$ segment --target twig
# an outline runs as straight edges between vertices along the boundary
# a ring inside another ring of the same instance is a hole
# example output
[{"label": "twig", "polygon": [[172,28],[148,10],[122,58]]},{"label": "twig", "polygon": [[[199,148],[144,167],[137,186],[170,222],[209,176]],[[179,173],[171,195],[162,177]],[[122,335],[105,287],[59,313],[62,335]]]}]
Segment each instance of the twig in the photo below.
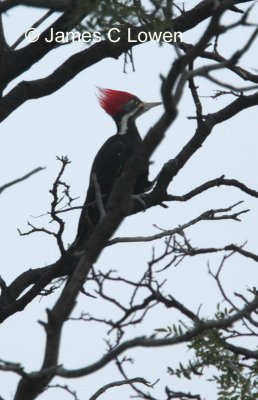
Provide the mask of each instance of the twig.
[{"label": "twig", "polygon": [[79,396],[78,398],[76,391],[72,391],[68,386],[69,385],[54,384],[56,385],[49,385],[45,388],[44,392],[45,391],[48,389],[54,389],[56,388],[61,389],[65,391],[70,394],[73,398],[75,400],[79,400]]},{"label": "twig", "polygon": [[[152,396],[151,396],[149,392],[144,392],[134,385],[134,382],[133,382],[131,383],[130,384],[131,388],[136,392],[138,396],[136,397],[142,398],[145,400],[158,400]],[[120,361],[117,357],[116,360],[116,364],[121,375],[126,379],[128,379],[128,377],[123,367],[124,362],[128,361],[132,361],[131,360],[125,357]],[[151,385],[149,384],[148,386],[152,388],[154,387],[154,386],[158,381],[158,380]]]},{"label": "twig", "polygon": [[28,374],[24,371],[24,367],[19,363],[15,363],[7,361],[0,359],[0,370],[3,371],[13,372],[24,378],[28,377]]},{"label": "twig", "polygon": [[181,400],[201,400],[201,396],[198,394],[194,395],[190,393],[181,392],[175,391],[173,391],[167,387],[166,386],[165,391],[167,396],[167,400],[174,400],[172,399]]},{"label": "twig", "polygon": [[103,386],[103,387],[98,390],[93,396],[91,396],[89,400],[95,400],[105,392],[109,389],[111,388],[120,386],[135,383],[140,383],[146,386],[150,387],[150,386],[149,382],[144,379],[145,378],[138,377],[137,378],[127,379],[120,381],[116,381]]},{"label": "twig", "polygon": [[[195,106],[196,110],[196,115],[198,123],[200,123],[202,120],[202,105],[197,91],[198,87],[196,86],[193,78],[190,78],[189,81],[189,86]],[[189,66],[189,70],[193,70],[194,63],[192,62]]]},{"label": "twig", "polygon": [[148,236],[130,237],[120,237],[112,239],[108,242],[107,246],[109,246],[120,243],[148,242],[160,239],[166,236],[171,236],[177,233],[181,233],[185,229],[194,225],[201,221],[208,220],[222,220],[231,219],[236,221],[240,221],[238,217],[244,213],[248,212],[250,210],[243,210],[233,214],[217,215],[224,212],[228,212],[241,203],[239,202],[228,207],[219,209],[209,210],[203,213],[197,217],[190,221],[175,228],[169,230],[165,230],[160,233]]},{"label": "twig", "polygon": [[[65,250],[62,238],[65,226],[65,222],[59,217],[56,214],[56,209],[57,207],[60,203],[62,199],[60,199],[59,200],[58,189],[60,185],[65,186],[67,192],[69,195],[69,189],[67,185],[62,182],[61,183],[61,178],[64,172],[66,167],[70,162],[67,156],[57,157],[57,160],[61,162],[62,164],[60,171],[56,179],[50,192],[51,193],[53,197],[53,201],[51,203],[51,209],[50,214],[53,220],[57,222],[59,226],[58,232],[55,235],[59,249],[60,249],[61,255],[65,255]],[[70,195],[68,198],[70,203]]]},{"label": "twig", "polygon": [[[30,27],[35,29],[40,26],[43,22],[51,16],[54,12],[53,10],[48,10],[50,11],[47,11],[45,15],[44,15],[37,21]],[[11,47],[12,51],[13,50],[18,47],[20,43],[22,43],[25,39],[25,33],[23,33],[14,43]]]},{"label": "twig", "polygon": [[5,190],[10,187],[27,179],[38,172],[43,170],[46,168],[44,167],[38,167],[20,178],[14,180],[6,184],[1,187],[0,188],[0,194],[2,194],[4,190]]},{"label": "twig", "polygon": [[61,367],[57,368],[57,375],[59,376],[72,378],[84,376],[90,374],[103,367],[113,360],[125,351],[137,347],[153,347],[170,346],[181,343],[187,342],[191,340],[202,333],[209,331],[211,329],[224,329],[231,326],[234,323],[256,310],[258,306],[258,296],[255,296],[254,299],[240,310],[223,319],[215,320],[206,320],[189,329],[181,335],[176,336],[163,339],[158,339],[143,337],[137,337],[131,340],[125,341],[113,349],[99,360],[91,365],[78,369],[72,370],[68,370]]},{"label": "twig", "polygon": [[221,177],[208,181],[187,193],[186,194],[177,196],[178,195],[167,195],[166,201],[178,201],[182,202],[187,201],[196,196],[211,188],[223,186],[230,186],[235,187],[239,189],[245,193],[253,197],[258,198],[258,191],[252,189],[248,187],[244,184],[235,179],[226,179],[224,175],[221,176]]}]

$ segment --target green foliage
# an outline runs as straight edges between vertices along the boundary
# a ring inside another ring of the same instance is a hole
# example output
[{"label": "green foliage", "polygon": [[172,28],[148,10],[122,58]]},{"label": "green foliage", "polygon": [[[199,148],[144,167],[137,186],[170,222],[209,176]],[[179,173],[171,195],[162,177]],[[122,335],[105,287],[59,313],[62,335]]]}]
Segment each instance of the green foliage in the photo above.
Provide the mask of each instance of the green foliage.
[{"label": "green foliage", "polygon": [[222,319],[230,317],[230,316],[234,311],[234,309],[232,308],[228,309],[227,307],[221,308],[221,304],[219,302],[217,305],[217,311],[215,315],[215,318],[219,320]]},{"label": "green foliage", "polygon": [[173,15],[175,14],[173,2],[168,2],[164,0],[152,0],[144,5],[140,0],[127,0],[123,1],[113,0],[108,0],[106,1],[96,1],[94,10],[90,12],[83,22],[77,29],[81,31],[85,30],[90,31],[97,30],[101,32],[105,35],[106,31],[115,26],[121,28],[141,26],[148,28],[148,30],[157,30],[161,31],[165,30],[171,20]]},{"label": "green foliage", "polygon": [[[194,337],[188,345],[189,350],[194,354],[188,363],[184,365],[180,362],[176,368],[168,367],[168,373],[180,379],[185,378],[191,380],[195,375],[200,377],[205,373],[207,380],[216,382],[218,393],[217,400],[251,400],[258,399],[258,361],[250,359],[246,360],[244,357],[234,353],[226,348],[226,331],[213,328]],[[156,329],[157,332],[166,334],[166,336],[179,336],[192,329],[181,323],[178,327],[174,324],[170,327]],[[232,309],[222,308],[218,305],[215,317],[218,320],[228,318],[232,312]]]},{"label": "green foliage", "polygon": [[186,332],[188,328],[182,321],[181,323],[177,325],[173,324],[172,326],[168,326],[165,328],[158,328],[154,330],[157,331],[155,332],[167,334],[166,335],[165,337],[174,336],[180,336]]},{"label": "green foliage", "polygon": [[195,375],[201,376],[202,375],[203,367],[199,362],[190,360],[188,365],[187,366],[183,366],[182,363],[179,363],[179,368],[174,369],[170,367],[168,367],[168,370],[169,374],[177,376],[178,378],[182,378],[182,377],[186,378],[190,380],[192,374]]}]

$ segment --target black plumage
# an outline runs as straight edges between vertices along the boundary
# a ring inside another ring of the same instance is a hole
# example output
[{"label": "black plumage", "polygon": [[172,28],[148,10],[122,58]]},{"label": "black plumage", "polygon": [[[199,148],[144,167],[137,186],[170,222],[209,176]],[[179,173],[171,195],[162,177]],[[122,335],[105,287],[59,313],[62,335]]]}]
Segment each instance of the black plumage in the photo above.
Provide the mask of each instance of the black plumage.
[{"label": "black plumage", "polygon": [[[161,103],[143,103],[135,96],[125,92],[115,91],[108,89],[103,89],[100,101],[102,106],[113,118],[117,126],[117,133],[109,138],[102,146],[94,159],[90,174],[90,180],[86,198],[81,214],[78,227],[77,237],[75,242],[77,246],[81,240],[89,236],[93,229],[98,223],[100,219],[100,205],[96,198],[96,181],[99,188],[101,198],[101,202],[105,209],[107,203],[115,181],[122,171],[127,161],[132,155],[142,141],[135,123],[136,118],[144,112]],[[149,190],[151,183],[148,179],[149,171],[149,165],[147,164],[145,169],[136,180],[133,194],[141,194]],[[114,103],[119,99],[121,104]],[[113,104],[108,103],[113,101]]]}]

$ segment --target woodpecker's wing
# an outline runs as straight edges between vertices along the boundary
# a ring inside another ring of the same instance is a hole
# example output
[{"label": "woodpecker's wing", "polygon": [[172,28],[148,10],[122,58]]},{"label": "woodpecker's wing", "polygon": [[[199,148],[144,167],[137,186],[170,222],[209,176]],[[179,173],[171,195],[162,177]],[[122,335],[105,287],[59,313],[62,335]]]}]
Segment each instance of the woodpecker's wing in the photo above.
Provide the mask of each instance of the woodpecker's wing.
[{"label": "woodpecker's wing", "polygon": [[[128,152],[128,147],[125,143],[122,137],[117,136],[119,135],[114,135],[108,139],[100,149],[95,158],[92,166],[91,173],[91,178],[93,174],[95,174],[99,185],[101,193],[103,197],[103,203],[105,203],[111,191],[113,186],[116,179],[119,175],[127,159],[131,155]],[[86,200],[86,204],[94,201],[95,197],[95,189],[92,180],[90,182]]]},{"label": "woodpecker's wing", "polygon": [[[124,140],[117,135],[116,135],[109,138],[103,145],[98,152],[93,163],[90,176],[95,175],[100,188],[103,204],[105,204],[112,189],[114,182],[119,175],[127,159],[131,155],[128,155],[128,147],[125,143]],[[92,179],[90,178],[89,186],[85,202],[81,214],[78,227],[77,237],[77,241],[84,237],[97,223],[99,219],[99,212],[98,207],[95,201],[96,197],[96,191]]]}]

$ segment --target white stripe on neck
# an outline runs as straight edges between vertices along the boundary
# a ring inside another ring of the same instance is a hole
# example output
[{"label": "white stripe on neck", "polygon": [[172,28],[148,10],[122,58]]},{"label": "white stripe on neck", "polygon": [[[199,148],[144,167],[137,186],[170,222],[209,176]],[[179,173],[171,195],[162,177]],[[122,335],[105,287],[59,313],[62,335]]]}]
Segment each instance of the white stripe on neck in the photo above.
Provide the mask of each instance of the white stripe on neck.
[{"label": "white stripe on neck", "polygon": [[131,113],[125,114],[121,119],[120,126],[120,130],[118,132],[119,135],[122,135],[126,134],[128,126],[128,122],[129,118],[133,116],[137,111],[137,108],[136,110],[134,109]]}]

